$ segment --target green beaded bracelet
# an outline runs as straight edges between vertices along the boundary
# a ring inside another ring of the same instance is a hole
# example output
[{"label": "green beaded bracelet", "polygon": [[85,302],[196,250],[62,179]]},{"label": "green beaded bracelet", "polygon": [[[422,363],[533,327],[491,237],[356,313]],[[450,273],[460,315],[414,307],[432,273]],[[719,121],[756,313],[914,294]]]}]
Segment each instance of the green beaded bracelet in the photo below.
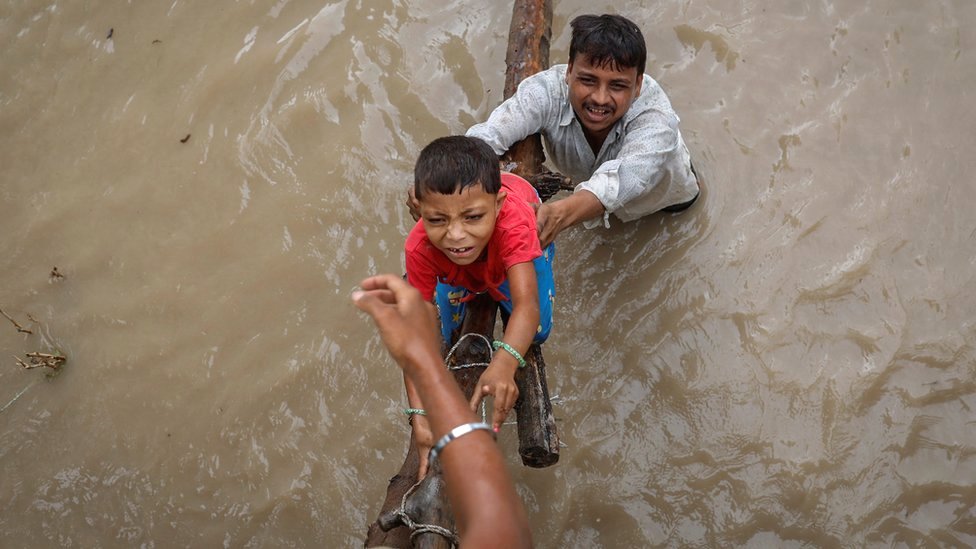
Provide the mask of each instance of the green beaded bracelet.
[{"label": "green beaded bracelet", "polygon": [[522,356],[518,351],[508,344],[500,340],[496,340],[493,344],[493,348],[497,351],[499,348],[503,349],[513,356],[517,361],[520,368],[526,367],[526,362]]},{"label": "green beaded bracelet", "polygon": [[411,408],[403,409],[403,413],[408,416],[419,415],[426,416],[426,411],[423,409]]}]

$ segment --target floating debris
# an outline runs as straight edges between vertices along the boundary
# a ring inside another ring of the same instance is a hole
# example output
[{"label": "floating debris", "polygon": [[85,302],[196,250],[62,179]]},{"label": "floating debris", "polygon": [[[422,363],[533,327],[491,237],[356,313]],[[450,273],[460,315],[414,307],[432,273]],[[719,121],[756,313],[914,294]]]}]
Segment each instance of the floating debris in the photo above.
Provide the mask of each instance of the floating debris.
[{"label": "floating debris", "polygon": [[45,353],[33,352],[29,352],[24,355],[29,359],[29,363],[24,361],[18,357],[14,357],[18,364],[25,369],[32,369],[42,367],[50,368],[56,371],[60,369],[66,362],[66,357],[60,354],[54,355]]},{"label": "floating debris", "polygon": [[[8,315],[0,308],[0,314],[9,320],[14,326],[18,332],[23,333],[32,334],[33,332],[29,329],[23,327],[14,319]],[[29,314],[28,316],[33,322],[33,319]]]},{"label": "floating debris", "polygon": [[50,274],[50,278],[55,279],[60,279],[64,278],[64,275],[60,272],[59,272],[57,267],[55,265],[51,270]]},{"label": "floating debris", "polygon": [[114,32],[114,28],[110,28],[107,35],[106,39],[112,39]]},{"label": "floating debris", "polygon": [[181,144],[182,143],[185,143],[190,139],[191,135],[191,134],[188,133],[184,138],[180,139]]}]

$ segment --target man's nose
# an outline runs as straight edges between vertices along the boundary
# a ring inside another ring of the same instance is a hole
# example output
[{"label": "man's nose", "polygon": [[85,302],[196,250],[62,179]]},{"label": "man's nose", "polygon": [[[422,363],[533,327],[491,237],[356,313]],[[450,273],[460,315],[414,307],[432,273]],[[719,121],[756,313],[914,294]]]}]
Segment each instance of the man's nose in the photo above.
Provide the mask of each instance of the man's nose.
[{"label": "man's nose", "polygon": [[610,96],[609,89],[604,86],[598,86],[594,92],[592,97],[593,101],[599,104],[604,105],[608,103]]}]

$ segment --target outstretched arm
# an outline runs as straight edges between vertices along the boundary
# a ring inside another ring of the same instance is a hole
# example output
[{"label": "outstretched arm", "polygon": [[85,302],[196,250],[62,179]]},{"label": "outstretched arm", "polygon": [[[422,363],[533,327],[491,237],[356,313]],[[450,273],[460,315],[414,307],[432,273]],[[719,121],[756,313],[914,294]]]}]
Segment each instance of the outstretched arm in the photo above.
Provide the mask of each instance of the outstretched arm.
[{"label": "outstretched arm", "polygon": [[[380,275],[363,280],[361,290],[353,293],[353,303],[373,318],[390,353],[413,383],[427,409],[428,418],[436,439],[459,425],[477,421],[438,352],[438,333],[436,321],[419,292],[396,275]],[[474,431],[449,443],[439,455],[446,480],[448,496],[455,511],[462,544],[467,547],[531,547],[531,537],[523,505],[515,491],[501,454],[491,436],[484,431]]]},{"label": "outstretched arm", "polygon": [[[512,302],[512,312],[503,336],[502,341],[522,357],[526,354],[539,326],[539,310],[537,280],[533,262],[529,261],[513,265],[508,269],[507,274]],[[513,354],[502,347],[496,350],[489,366],[480,378],[470,402],[471,408],[476,409],[478,404],[489,394],[493,396],[494,410],[492,416],[492,426],[497,431],[517,401],[519,393],[514,377],[519,364],[518,359]]]}]

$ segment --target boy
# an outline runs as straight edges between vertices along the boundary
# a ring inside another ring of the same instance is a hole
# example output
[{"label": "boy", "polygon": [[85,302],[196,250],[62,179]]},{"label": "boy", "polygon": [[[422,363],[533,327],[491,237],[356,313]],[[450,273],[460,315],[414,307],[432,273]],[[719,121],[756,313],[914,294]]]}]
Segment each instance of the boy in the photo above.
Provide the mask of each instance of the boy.
[{"label": "boy", "polygon": [[[531,343],[544,343],[550,331],[554,288],[551,266],[554,248],[551,244],[543,254],[538,238],[533,204],[539,204],[538,195],[528,182],[512,173],[500,174],[497,156],[489,145],[477,138],[450,136],[435,140],[422,150],[416,162],[414,192],[419,204],[421,218],[409,234],[405,246],[407,280],[426,300],[435,302],[440,316],[442,336],[447,343],[464,317],[464,303],[478,293],[488,292],[510,316],[502,340],[494,343],[495,351],[491,363],[482,375],[470,403],[473,410],[487,394],[494,396],[493,428],[497,431],[518,397],[514,375]],[[427,453],[432,443],[429,427],[421,412],[411,415],[415,443],[420,451],[422,477],[425,473]],[[423,406],[409,379],[405,379],[410,407],[407,412],[418,412]]]}]

